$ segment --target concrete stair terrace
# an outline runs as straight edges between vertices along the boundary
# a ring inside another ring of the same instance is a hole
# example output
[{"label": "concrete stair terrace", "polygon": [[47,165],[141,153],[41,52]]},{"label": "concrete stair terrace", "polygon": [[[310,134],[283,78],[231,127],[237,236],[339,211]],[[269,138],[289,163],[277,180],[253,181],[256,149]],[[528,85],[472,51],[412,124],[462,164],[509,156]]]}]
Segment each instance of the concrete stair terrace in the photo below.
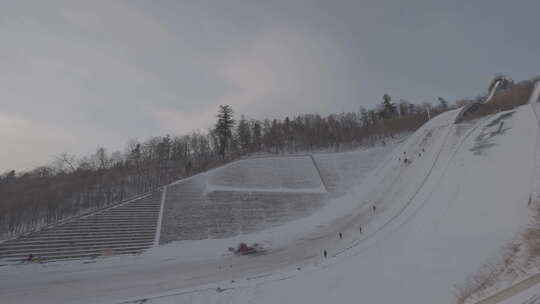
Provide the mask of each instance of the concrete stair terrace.
[{"label": "concrete stair terrace", "polygon": [[15,239],[0,244],[0,265],[25,261],[31,253],[39,261],[49,261],[92,258],[100,256],[123,254],[137,254],[154,245],[161,204],[161,190],[150,195],[130,202],[120,204],[89,215]]}]

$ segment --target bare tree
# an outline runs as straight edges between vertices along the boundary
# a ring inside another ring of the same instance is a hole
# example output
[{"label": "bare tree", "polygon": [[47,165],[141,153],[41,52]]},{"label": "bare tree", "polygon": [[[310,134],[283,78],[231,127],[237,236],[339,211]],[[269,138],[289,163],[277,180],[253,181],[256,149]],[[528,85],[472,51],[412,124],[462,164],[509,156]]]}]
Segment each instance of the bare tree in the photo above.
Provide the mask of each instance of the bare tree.
[{"label": "bare tree", "polygon": [[73,172],[76,170],[76,166],[77,158],[75,155],[66,153],[62,153],[56,157],[56,162],[55,160],[54,165],[58,171],[64,172],[67,167],[68,171]]}]

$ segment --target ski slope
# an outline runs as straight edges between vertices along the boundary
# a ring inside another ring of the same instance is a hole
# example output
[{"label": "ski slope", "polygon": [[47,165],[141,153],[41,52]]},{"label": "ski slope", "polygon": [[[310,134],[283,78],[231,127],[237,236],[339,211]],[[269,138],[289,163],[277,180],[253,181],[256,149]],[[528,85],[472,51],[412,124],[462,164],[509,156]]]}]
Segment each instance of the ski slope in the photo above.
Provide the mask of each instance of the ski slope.
[{"label": "ski slope", "polygon": [[[453,285],[461,282],[491,256],[496,255],[501,246],[515,235],[527,222],[529,215],[527,204],[533,177],[533,163],[538,127],[530,106],[518,108],[513,114],[502,113],[497,116],[478,121],[468,126],[451,124],[454,113],[447,113],[435,119],[420,130],[373,176],[381,178],[379,184],[366,196],[383,210],[367,226],[363,237],[351,237],[331,249],[327,242],[332,258],[322,261],[320,265],[294,272],[294,270],[275,273],[256,282],[222,283],[223,292],[209,289],[181,294],[149,298],[150,303],[327,303],[331,302],[404,303],[454,303]],[[413,158],[410,166],[395,164],[403,151]],[[498,131],[500,115],[505,115],[503,131]],[[353,222],[344,229],[345,234],[353,234]],[[421,157],[416,154],[422,146],[426,153]],[[353,216],[352,221],[362,220]]]},{"label": "ski slope", "polygon": [[367,177],[402,140],[399,139],[394,142],[390,142],[384,145],[377,146],[355,151],[336,153],[326,153],[314,154],[313,158],[318,167],[326,188],[329,192],[339,196],[345,193],[362,181]]},{"label": "ski slope", "polygon": [[[316,212],[307,217],[251,234],[222,239],[176,242],[160,247],[140,256],[105,259],[92,264],[60,264],[47,266],[7,267],[0,270],[0,296],[5,303],[131,303],[276,303],[455,303],[452,287],[479,268],[486,259],[497,254],[501,246],[523,228],[529,218],[528,199],[533,187],[535,154],[537,150],[538,124],[529,104],[513,111],[458,125],[453,124],[458,111],[450,111],[433,118],[386,157],[375,170],[352,186],[346,194],[331,199]],[[265,255],[242,257],[229,255],[224,249],[239,241],[258,242],[270,249]],[[317,182],[307,181],[300,189],[317,187]],[[328,250],[328,258],[322,258],[322,250]],[[343,232],[343,240],[336,236]]]}]

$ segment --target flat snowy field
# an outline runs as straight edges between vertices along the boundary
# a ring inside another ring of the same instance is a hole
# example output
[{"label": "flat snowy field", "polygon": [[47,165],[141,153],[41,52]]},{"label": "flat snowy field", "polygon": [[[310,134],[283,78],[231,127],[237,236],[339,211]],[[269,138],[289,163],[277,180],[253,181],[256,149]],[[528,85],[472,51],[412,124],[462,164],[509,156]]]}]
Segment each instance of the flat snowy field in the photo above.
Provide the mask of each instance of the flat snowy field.
[{"label": "flat snowy field", "polygon": [[[431,120],[385,158],[375,170],[351,185],[350,191],[328,202],[311,216],[253,234],[222,239],[171,243],[139,256],[103,259],[93,264],[58,263],[0,268],[0,297],[4,303],[143,303],[204,303],[455,303],[452,286],[462,282],[489,258],[498,254],[500,248],[527,224],[530,214],[527,204],[533,186],[538,124],[530,106],[524,106],[511,113],[503,113],[468,124],[452,125],[456,111],[444,113]],[[225,249],[241,241],[264,243],[270,250],[264,255],[239,257],[230,255]],[[328,251],[328,258],[322,258],[323,249]],[[343,239],[336,237],[341,231]]]}]

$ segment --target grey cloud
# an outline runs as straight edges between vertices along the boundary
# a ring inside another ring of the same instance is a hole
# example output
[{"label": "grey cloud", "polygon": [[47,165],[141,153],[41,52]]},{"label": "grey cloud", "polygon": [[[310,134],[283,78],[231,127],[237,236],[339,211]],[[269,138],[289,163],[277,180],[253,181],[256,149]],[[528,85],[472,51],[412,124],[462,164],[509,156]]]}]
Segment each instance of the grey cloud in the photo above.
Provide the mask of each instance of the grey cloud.
[{"label": "grey cloud", "polygon": [[[212,125],[217,104],[231,103],[238,114],[243,113],[256,118],[291,115],[301,112],[325,113],[357,110],[360,105],[371,106],[379,102],[384,93],[418,102],[433,101],[438,95],[450,99],[475,95],[484,90],[491,76],[497,72],[505,72],[519,80],[538,74],[537,55],[540,51],[540,42],[536,38],[536,15],[540,8],[538,1],[401,1],[369,0],[316,1],[298,0],[256,1],[239,0],[223,1],[56,1],[2,1],[0,12],[0,118],[0,124],[13,123],[13,117],[35,127],[21,128],[17,135],[38,140],[49,154],[68,152],[89,153],[98,145],[121,149],[129,137],[141,138],[168,133],[185,133]],[[44,160],[37,151],[20,156],[15,153],[0,156],[0,169],[27,167],[27,159]],[[9,141],[18,150],[32,151],[31,141]],[[55,132],[69,134],[69,140],[50,137]],[[49,130],[46,136],[36,131],[43,128]]]}]

